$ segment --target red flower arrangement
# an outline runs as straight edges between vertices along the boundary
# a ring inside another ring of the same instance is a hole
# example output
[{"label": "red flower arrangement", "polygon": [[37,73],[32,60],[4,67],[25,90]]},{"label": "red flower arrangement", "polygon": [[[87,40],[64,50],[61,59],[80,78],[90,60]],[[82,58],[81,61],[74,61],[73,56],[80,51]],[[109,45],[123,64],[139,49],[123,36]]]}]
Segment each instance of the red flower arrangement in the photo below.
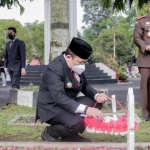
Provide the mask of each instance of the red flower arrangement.
[{"label": "red flower arrangement", "polygon": [[[113,117],[109,116],[105,116],[103,120],[96,120],[94,117],[88,116],[84,118],[84,124],[87,132],[92,133],[98,133],[113,134],[117,135],[119,134],[123,136],[126,134],[127,134],[128,126],[127,112],[125,110],[121,104],[116,100],[115,100],[120,106],[125,113],[125,115],[121,116],[117,116],[113,115]],[[135,124],[134,128],[135,132],[138,128],[138,124],[137,122],[133,123]],[[97,103],[93,106],[95,107],[95,106]],[[109,99],[111,99],[110,97]]]}]

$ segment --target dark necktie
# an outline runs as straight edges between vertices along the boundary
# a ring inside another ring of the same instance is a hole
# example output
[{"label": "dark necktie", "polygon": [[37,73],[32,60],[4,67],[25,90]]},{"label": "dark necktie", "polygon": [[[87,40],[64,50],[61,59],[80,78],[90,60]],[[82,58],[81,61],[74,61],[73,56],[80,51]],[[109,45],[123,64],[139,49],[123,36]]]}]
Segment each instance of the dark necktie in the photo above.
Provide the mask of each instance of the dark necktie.
[{"label": "dark necktie", "polygon": [[74,77],[77,82],[79,87],[80,87],[80,83],[77,79],[73,70],[72,73]]},{"label": "dark necktie", "polygon": [[14,42],[11,42],[10,45],[10,50],[12,50]]}]

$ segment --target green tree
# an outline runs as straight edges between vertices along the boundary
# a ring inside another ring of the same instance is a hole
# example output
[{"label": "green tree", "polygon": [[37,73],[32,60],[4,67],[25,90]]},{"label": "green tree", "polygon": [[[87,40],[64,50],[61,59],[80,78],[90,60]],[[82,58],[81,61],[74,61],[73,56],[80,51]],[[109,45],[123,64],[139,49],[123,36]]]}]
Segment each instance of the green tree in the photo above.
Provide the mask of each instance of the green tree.
[{"label": "green tree", "polygon": [[[23,14],[24,10],[25,10],[23,6],[20,4],[19,0],[0,0],[0,7],[5,7],[5,5],[8,9],[12,9],[11,8],[13,5],[17,7],[18,5],[20,8],[20,14]],[[32,1],[34,0],[29,0]]]},{"label": "green tree", "polygon": [[[125,24],[121,23],[116,26],[116,37],[115,35],[116,41],[116,47],[115,45],[116,53],[116,58],[117,60],[121,59],[122,60],[126,63],[130,62],[132,57],[131,51],[132,49],[132,35],[130,30],[130,26],[129,24]],[[104,62],[105,58],[108,55],[110,55],[110,57],[113,57],[113,50],[114,42],[113,44],[114,36],[114,29],[112,28],[103,29],[99,36],[94,40],[92,42],[92,46],[94,50],[93,56],[94,55],[97,57],[92,56],[94,61],[96,60],[96,61],[100,62]],[[100,58],[97,54],[98,53],[100,54]],[[95,54],[96,53],[96,56]]]},{"label": "green tree", "polygon": [[26,23],[24,27],[27,33],[27,37],[26,35],[25,39],[28,51],[27,54],[27,59],[31,60],[33,56],[34,57],[38,58],[41,62],[42,64],[44,61],[44,23],[42,22],[35,21],[32,23]]},{"label": "green tree", "polygon": [[101,31],[99,27],[99,22],[100,22],[104,19],[109,18],[111,14],[111,10],[110,9],[104,10],[102,7],[102,3],[101,1],[103,0],[95,0],[93,1],[81,0],[81,6],[83,7],[84,11],[85,12],[83,16],[83,20],[82,20],[87,26],[88,24],[88,29],[90,29],[90,31],[85,31],[88,33],[84,33],[87,34],[89,33],[87,32],[91,32],[94,35],[98,36]]},{"label": "green tree", "polygon": [[85,29],[83,33],[84,40],[90,40],[90,41],[94,40],[97,36],[95,36],[91,30],[92,29]]},{"label": "green tree", "polygon": [[[135,24],[136,21],[136,17],[137,17],[137,10],[136,7],[132,7],[131,9],[128,10],[128,11],[127,10],[125,14],[126,14],[126,19],[123,19],[122,21],[126,21],[124,23],[128,23],[131,26],[132,30]],[[123,22],[122,23],[123,23]]]},{"label": "green tree", "polygon": [[[121,10],[125,10],[127,4],[128,6],[129,4],[130,9],[134,2],[134,0],[113,0],[113,2],[112,4],[112,0],[102,0],[103,8],[105,8],[105,9],[109,8],[113,6],[114,9]],[[138,8],[142,8],[145,3],[146,5],[148,1],[146,0],[137,0],[137,4]]]},{"label": "green tree", "polygon": [[119,59],[117,60],[121,59],[122,61],[127,63],[132,61],[132,57],[133,57],[131,52],[134,48],[133,45],[133,30],[136,20],[137,13],[137,9],[134,7],[125,12],[126,14],[123,16],[119,15],[119,13],[116,13],[116,15],[110,15],[113,17],[109,18],[100,20],[98,24],[100,32],[98,37],[94,36],[92,32],[91,28],[84,28],[83,37],[83,39],[90,40],[92,43],[92,47],[93,45],[94,52],[90,59],[90,63],[97,62],[107,62],[105,61],[109,54],[110,59],[111,58],[113,58],[114,34],[115,32],[116,34],[116,47],[115,45],[116,51],[116,56],[117,54],[116,60]]}]

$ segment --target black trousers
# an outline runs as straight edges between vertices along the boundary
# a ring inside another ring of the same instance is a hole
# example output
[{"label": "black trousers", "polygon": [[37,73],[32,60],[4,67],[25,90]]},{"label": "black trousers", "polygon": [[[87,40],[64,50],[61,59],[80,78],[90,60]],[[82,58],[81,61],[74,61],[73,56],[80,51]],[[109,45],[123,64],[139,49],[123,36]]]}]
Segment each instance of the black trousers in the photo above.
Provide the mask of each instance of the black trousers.
[{"label": "black trousers", "polygon": [[19,71],[11,71],[9,72],[11,80],[12,88],[16,88],[19,89],[20,87],[20,82],[21,74],[21,70]]},{"label": "black trousers", "polygon": [[[81,114],[74,114],[67,111],[64,111],[64,112],[60,114],[46,122],[47,123],[51,125],[48,127],[48,131],[50,134],[52,136],[56,138],[58,137],[62,137],[71,136],[79,133],[83,133],[84,129],[84,118],[79,115]],[[83,97],[77,97],[76,100],[77,101],[82,104],[89,105],[87,106],[93,107],[96,102],[95,100],[85,96],[81,96]],[[97,108],[101,109],[102,105],[103,104],[97,104],[96,108]]]}]

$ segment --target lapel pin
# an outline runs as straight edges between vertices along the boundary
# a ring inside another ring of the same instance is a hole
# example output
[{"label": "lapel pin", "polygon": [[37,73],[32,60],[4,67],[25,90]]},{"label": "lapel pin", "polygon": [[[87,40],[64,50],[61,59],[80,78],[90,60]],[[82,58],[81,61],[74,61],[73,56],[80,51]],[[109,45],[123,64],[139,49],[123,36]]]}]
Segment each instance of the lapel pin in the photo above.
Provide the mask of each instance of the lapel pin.
[{"label": "lapel pin", "polygon": [[72,83],[70,82],[68,82],[67,85],[68,88],[72,88]]},{"label": "lapel pin", "polygon": [[150,38],[150,32],[147,33],[148,38]]},{"label": "lapel pin", "polygon": [[146,22],[146,25],[149,25],[150,23],[148,22]]}]

